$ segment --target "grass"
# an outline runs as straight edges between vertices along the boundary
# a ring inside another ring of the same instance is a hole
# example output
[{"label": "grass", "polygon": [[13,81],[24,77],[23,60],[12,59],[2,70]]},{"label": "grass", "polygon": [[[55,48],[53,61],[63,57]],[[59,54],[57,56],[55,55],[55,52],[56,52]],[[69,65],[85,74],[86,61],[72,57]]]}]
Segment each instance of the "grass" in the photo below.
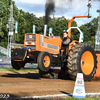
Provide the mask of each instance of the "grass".
[{"label": "grass", "polygon": [[71,98],[67,98],[57,99],[51,99],[53,98],[49,99],[40,99],[43,100],[100,100],[100,98],[82,98],[84,99],[80,98],[76,98],[72,97]]},{"label": "grass", "polygon": [[0,65],[10,64],[12,63],[1,63],[0,61]]},{"label": "grass", "polygon": [[[12,64],[8,62],[9,63],[5,62],[7,63],[3,62],[0,62],[1,65],[6,64]],[[30,63],[26,63],[26,65],[32,65]],[[34,65],[37,65],[35,62]]]},{"label": "grass", "polygon": [[0,71],[38,71],[38,69],[27,69],[27,68],[19,70],[16,70],[12,68],[0,68]]},{"label": "grass", "polygon": [[64,100],[100,100],[100,98],[82,98],[84,99],[80,98],[76,98],[72,97],[68,99],[61,99]]}]

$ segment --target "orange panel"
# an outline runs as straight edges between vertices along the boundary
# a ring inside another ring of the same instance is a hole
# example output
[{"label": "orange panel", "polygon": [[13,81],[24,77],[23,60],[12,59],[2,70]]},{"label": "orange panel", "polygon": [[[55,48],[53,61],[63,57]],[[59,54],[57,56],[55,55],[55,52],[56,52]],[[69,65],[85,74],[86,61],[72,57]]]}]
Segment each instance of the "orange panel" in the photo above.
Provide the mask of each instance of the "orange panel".
[{"label": "orange panel", "polygon": [[97,64],[96,75],[95,73],[94,77],[100,77],[100,54],[99,53],[95,54],[97,55]]},{"label": "orange panel", "polygon": [[40,34],[36,34],[36,50],[39,51],[40,51]]},{"label": "orange panel", "polygon": [[[59,36],[55,36],[51,37],[42,35],[41,38],[43,41],[40,42],[40,34],[27,33],[26,32],[24,40],[24,46],[31,46],[36,46],[36,49],[31,51],[36,51],[34,50],[39,51],[43,51],[41,52],[45,51],[48,52],[52,54],[59,54],[60,51],[59,50],[61,49],[61,45],[62,41],[60,37]],[[36,40],[34,41],[31,40],[29,41],[30,40],[26,41],[25,38],[26,40],[26,35],[28,34],[29,35],[36,35]],[[51,48],[54,46],[59,48],[57,49]],[[31,43],[26,45],[25,42],[29,42]],[[41,42],[43,42],[43,46],[40,45]],[[47,47],[48,43],[50,47],[49,48]],[[32,42],[36,43],[33,45]]]},{"label": "orange panel", "polygon": [[74,40],[69,44],[69,51],[74,45],[75,44],[80,43],[78,41]]},{"label": "orange panel", "polygon": [[[52,54],[59,54],[60,51],[58,51],[60,50],[61,46],[62,41],[60,37],[56,36],[52,37],[44,36],[43,34],[43,40],[44,46],[40,46],[40,51],[44,51],[48,52]],[[59,50],[54,50],[56,49],[50,48],[47,47],[48,44],[51,44],[52,47],[54,45],[59,47],[59,49]]]},{"label": "orange panel", "polygon": [[55,37],[51,38],[53,37],[43,36],[48,38],[49,39],[44,38],[43,40],[45,40],[43,42],[55,45],[60,46],[61,45],[61,41],[62,41],[60,37],[53,36]]}]

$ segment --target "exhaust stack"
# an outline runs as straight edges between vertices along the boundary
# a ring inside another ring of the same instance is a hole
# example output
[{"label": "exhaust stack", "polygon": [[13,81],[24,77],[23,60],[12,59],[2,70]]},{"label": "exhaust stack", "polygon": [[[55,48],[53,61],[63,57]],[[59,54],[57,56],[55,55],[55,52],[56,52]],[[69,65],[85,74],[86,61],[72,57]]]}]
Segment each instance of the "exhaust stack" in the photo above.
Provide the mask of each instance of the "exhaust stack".
[{"label": "exhaust stack", "polygon": [[45,23],[44,30],[44,36],[46,36],[47,29],[47,25]]}]

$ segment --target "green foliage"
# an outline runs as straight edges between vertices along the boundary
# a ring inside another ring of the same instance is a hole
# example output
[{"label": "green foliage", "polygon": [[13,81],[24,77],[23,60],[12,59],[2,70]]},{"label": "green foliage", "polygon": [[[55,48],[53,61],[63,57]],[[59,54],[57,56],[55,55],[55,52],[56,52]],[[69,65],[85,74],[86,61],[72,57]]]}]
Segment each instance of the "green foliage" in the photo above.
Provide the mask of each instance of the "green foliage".
[{"label": "green foliage", "polygon": [[52,27],[53,29],[53,33],[55,36],[59,36],[63,37],[63,30],[67,30],[68,28],[68,23],[69,19],[68,21],[65,17],[61,16],[63,17],[55,18],[51,19],[51,20],[48,25],[48,29],[47,33],[49,33],[49,27]]},{"label": "green foliage", "polygon": [[[39,18],[36,17],[33,13],[25,12],[21,9],[21,10],[18,9],[15,4],[16,4],[14,0],[13,2],[13,10],[14,10],[13,12],[15,20],[16,21],[18,22],[18,34],[15,35],[15,42],[18,43],[24,43],[24,34],[27,33],[32,33],[33,29],[33,25],[36,25],[36,33],[43,34],[44,30],[44,16]],[[6,27],[7,22],[8,24],[8,20],[10,16],[10,10],[11,0],[0,0],[0,23],[1,21],[1,17],[2,19],[2,24],[0,34],[0,46],[2,46],[6,48],[7,48],[8,36],[8,29]],[[97,30],[98,24],[98,18],[94,18],[92,21],[81,26],[80,27],[81,31],[82,30],[84,34],[84,42],[89,43],[93,46],[95,45],[95,34]],[[70,21],[63,16],[62,17],[56,18],[54,17],[50,19],[52,20],[48,23],[47,36],[49,33],[49,27],[52,27],[53,29],[53,34],[56,36],[60,36],[62,39],[63,35],[63,30],[67,30],[68,28],[68,23]],[[79,40],[79,33],[77,29],[72,29],[71,36],[72,40]],[[74,21],[73,20],[72,26],[77,26],[77,23]]]},{"label": "green foliage", "polygon": [[[60,98],[55,99],[57,98],[53,99],[52,98],[48,99],[48,100],[100,100],[100,98],[78,98],[70,97],[72,98],[67,97],[69,98],[64,98],[58,99]],[[47,99],[40,99],[43,100],[47,100]]]},{"label": "green foliage", "polygon": [[100,98],[76,98],[72,97],[68,99],[65,100],[100,100]]},{"label": "green foliage", "polygon": [[93,46],[95,46],[95,36],[98,26],[98,18],[94,18],[92,21],[81,26],[80,27],[81,31],[82,30],[84,34],[84,41],[85,43],[89,43]]}]

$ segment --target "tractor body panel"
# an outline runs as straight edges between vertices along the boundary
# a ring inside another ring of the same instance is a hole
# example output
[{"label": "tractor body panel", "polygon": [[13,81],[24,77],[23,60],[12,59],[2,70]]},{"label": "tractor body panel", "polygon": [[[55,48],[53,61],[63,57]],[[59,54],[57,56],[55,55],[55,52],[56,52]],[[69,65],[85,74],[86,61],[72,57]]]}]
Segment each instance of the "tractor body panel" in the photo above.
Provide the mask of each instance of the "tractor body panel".
[{"label": "tractor body panel", "polygon": [[52,65],[57,66],[58,66],[59,58],[58,56],[60,52],[61,46],[62,41],[60,37],[58,36],[51,37],[38,34],[28,33],[26,33],[24,39],[24,47],[20,48],[13,48],[11,52],[11,57],[13,58],[10,58],[14,61],[25,61],[27,63],[37,63],[37,59],[40,52],[47,52],[51,54],[52,58],[51,61],[52,59],[51,63],[52,61]]},{"label": "tractor body panel", "polygon": [[60,37],[56,36],[58,37],[50,37],[38,34],[37,34],[27,33],[29,34],[25,34],[24,44],[24,48],[25,47],[31,48],[32,51],[39,51],[44,52],[42,51],[49,52],[51,54],[59,54],[59,49],[60,51],[62,41]]},{"label": "tractor body panel", "polygon": [[[62,43],[62,41],[60,37],[59,36],[55,36],[51,37],[38,34],[28,33],[26,33],[24,39],[24,47],[20,48],[13,48],[11,52],[12,60],[17,61],[22,61],[26,60],[26,64],[28,62],[37,63],[37,58],[40,52],[47,52],[51,54],[52,55],[52,59],[50,60],[52,60],[52,64],[50,65],[57,66],[61,65],[59,61],[59,56]],[[73,40],[75,41],[73,41],[69,44],[69,48],[67,48],[67,56],[69,52],[72,47],[77,43],[78,43],[80,42]]]}]

